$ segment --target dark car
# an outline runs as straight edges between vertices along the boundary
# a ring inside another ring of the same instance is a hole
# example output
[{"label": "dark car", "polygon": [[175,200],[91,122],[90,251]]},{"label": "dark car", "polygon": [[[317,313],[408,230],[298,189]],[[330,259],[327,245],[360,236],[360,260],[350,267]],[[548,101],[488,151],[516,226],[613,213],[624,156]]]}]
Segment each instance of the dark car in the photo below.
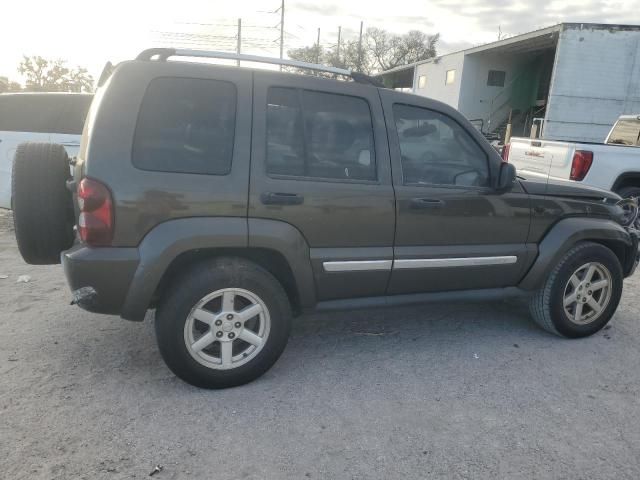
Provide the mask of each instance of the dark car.
[{"label": "dark car", "polygon": [[638,262],[638,240],[634,226],[638,205],[611,192],[568,184],[517,178],[514,170],[461,114],[440,102],[387,89],[365,75],[311,65],[302,66],[351,77],[352,81],[200,63],[167,61],[167,57],[219,57],[225,54],[164,49],[143,52],[136,60],[119,64],[98,90],[89,113],[72,179],[63,147],[50,144],[23,144],[17,151],[13,175],[16,236],[24,259],[35,264],[62,263],[76,303],[87,310],[141,322],[149,309],[156,309],[155,324],[160,352],[172,371],[187,382],[212,389],[250,382],[271,367],[286,346],[293,317],[305,311],[398,305],[440,300],[496,298],[508,295],[529,295],[532,317],[546,330],[567,337],[589,336],[607,324],[618,306],[625,277],[632,274]]}]

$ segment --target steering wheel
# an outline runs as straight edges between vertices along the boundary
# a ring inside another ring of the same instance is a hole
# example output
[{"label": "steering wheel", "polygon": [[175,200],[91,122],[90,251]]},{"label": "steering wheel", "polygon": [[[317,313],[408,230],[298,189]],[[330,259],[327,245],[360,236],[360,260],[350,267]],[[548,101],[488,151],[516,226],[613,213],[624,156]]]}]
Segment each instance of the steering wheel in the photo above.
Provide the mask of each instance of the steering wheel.
[{"label": "steering wheel", "polygon": [[477,186],[481,184],[481,179],[483,178],[482,174],[479,170],[475,169],[469,169],[458,173],[453,176],[453,184],[458,186],[458,177],[467,174],[475,174],[476,176],[473,183],[465,184],[461,184],[468,186]]}]

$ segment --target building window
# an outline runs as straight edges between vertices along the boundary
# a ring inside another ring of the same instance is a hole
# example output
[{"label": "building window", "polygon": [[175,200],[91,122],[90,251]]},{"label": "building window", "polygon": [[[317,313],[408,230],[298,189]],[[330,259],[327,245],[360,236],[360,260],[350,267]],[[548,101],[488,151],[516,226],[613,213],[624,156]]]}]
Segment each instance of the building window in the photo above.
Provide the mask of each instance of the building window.
[{"label": "building window", "polygon": [[456,70],[450,70],[446,71],[445,85],[449,85],[454,83],[455,82],[455,78]]},{"label": "building window", "polygon": [[266,157],[267,173],[271,175],[277,175],[358,181],[376,181],[376,170],[373,129],[370,110],[367,101],[357,97],[281,87],[273,87],[269,89],[267,111],[267,153]]},{"label": "building window", "polygon": [[487,85],[490,86],[504,87],[505,82],[506,72],[504,71],[493,70],[489,70],[488,75]]},{"label": "building window", "polygon": [[420,75],[418,81],[418,88],[422,89],[426,87],[426,83],[427,79],[425,75]]}]

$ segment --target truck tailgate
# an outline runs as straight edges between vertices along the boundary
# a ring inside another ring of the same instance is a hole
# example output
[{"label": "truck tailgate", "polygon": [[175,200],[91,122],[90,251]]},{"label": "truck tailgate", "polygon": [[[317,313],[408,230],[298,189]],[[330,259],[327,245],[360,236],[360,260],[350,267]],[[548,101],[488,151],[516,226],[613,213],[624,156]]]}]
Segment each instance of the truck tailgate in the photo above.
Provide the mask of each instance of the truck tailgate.
[{"label": "truck tailgate", "polygon": [[[526,174],[545,177],[551,176],[568,179],[570,174],[570,163],[565,160],[571,158],[572,145],[564,142],[545,141],[537,139],[517,138],[512,138],[509,151],[508,162],[514,164],[518,171]],[[551,171],[552,164],[562,166],[559,171]]]}]

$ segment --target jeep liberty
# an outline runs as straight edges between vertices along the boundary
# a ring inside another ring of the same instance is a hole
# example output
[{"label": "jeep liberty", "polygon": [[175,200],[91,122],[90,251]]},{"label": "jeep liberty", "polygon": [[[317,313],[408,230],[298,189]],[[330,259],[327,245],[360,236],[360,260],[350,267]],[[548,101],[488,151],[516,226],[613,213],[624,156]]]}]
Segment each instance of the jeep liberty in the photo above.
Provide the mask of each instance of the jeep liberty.
[{"label": "jeep liberty", "polygon": [[[220,388],[243,384],[259,377],[274,364],[286,346],[293,317],[309,310],[345,309],[527,295],[533,319],[545,330],[568,338],[590,336],[608,323],[619,304],[624,278],[632,274],[638,264],[637,203],[604,190],[556,180],[517,177],[514,166],[505,162],[474,127],[455,109],[427,98],[385,89],[373,78],[343,70],[285,60],[272,62],[349,77],[352,81],[183,60],[196,57],[237,58],[226,53],[152,48],[103,76],[89,112],[77,157],[70,160],[61,145],[26,142],[16,150],[13,173],[15,235],[23,258],[30,264],[63,264],[74,302],[86,310],[140,322],[154,308],[158,347],[169,368],[183,380],[199,387]],[[271,61],[260,57],[240,56],[242,60]]]}]

